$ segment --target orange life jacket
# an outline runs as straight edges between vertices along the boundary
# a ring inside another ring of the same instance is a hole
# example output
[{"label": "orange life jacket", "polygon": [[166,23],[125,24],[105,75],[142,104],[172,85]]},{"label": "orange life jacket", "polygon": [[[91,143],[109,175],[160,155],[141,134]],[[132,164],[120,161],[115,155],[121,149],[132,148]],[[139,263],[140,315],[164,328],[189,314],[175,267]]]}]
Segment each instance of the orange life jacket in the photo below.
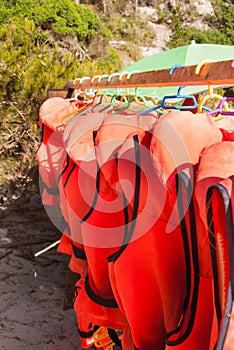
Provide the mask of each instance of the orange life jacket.
[{"label": "orange life jacket", "polygon": [[[227,246],[227,235],[222,234],[226,226],[224,221],[225,215],[224,207],[219,206],[220,200],[217,195],[216,190],[208,189],[212,184],[216,183],[220,174],[227,174],[224,164],[227,163],[230,170],[230,162],[225,162],[226,158],[230,157],[230,152],[226,152],[225,142],[221,142],[217,138],[216,143],[206,146],[200,155],[198,170],[196,175],[195,196],[192,192],[191,182],[185,175],[179,174],[183,181],[183,186],[190,195],[187,195],[189,205],[187,214],[183,207],[184,200],[178,201],[181,214],[181,232],[184,232],[189,241],[191,266],[190,273],[193,277],[193,285],[191,285],[190,300],[184,312],[183,321],[177,331],[168,335],[166,349],[173,348],[182,350],[189,348],[193,350],[200,348],[205,350],[224,349],[221,347],[216,347],[217,341],[219,335],[222,318],[224,314],[227,301],[228,280],[229,272]],[[182,198],[182,189],[180,189],[180,197]],[[220,211],[218,215],[213,213]],[[216,150],[220,148],[220,153]],[[207,197],[207,190],[209,194]],[[208,212],[206,205],[208,205]]]},{"label": "orange life jacket", "polygon": [[[121,148],[118,153],[118,172],[120,181],[127,178],[134,188],[138,182],[139,193],[131,197],[132,193],[128,190],[127,186],[123,186],[123,190],[134,213],[134,206],[137,213],[130,223],[123,244],[118,253],[110,257],[110,274],[116,299],[121,308],[124,312],[129,323],[136,349],[165,349],[165,337],[168,332],[168,337],[178,328],[189,296],[185,286],[194,281],[186,281],[186,267],[188,251],[184,252],[184,238],[180,231],[179,222],[173,209],[176,202],[175,185],[175,173],[184,168],[189,168],[191,172],[198,161],[200,153],[204,146],[221,140],[222,134],[208,116],[203,115],[199,117],[187,112],[173,112],[161,117],[152,130],[153,136],[148,146],[146,136],[140,137],[139,160],[134,162],[134,144],[132,140],[132,147],[124,147],[121,155]],[[153,158],[148,158],[148,166],[140,164],[140,171],[136,165],[141,160],[147,160],[147,154],[142,151],[151,147]],[[126,287],[126,282],[131,278],[130,286]],[[152,168],[152,159],[156,169]],[[151,223],[151,227],[147,227],[149,220]],[[138,266],[137,274],[133,273]],[[144,219],[148,215],[148,220]]]},{"label": "orange life jacket", "polygon": [[60,97],[55,97],[45,101],[41,106],[39,112],[39,125],[42,129],[42,137],[41,144],[36,154],[38,163],[41,180],[41,183],[44,187],[42,195],[43,204],[48,205],[53,205],[59,203],[59,193],[57,183],[58,177],[62,169],[62,165],[64,160],[63,133],[64,127],[62,120],[65,114],[73,113],[77,108],[76,104]]},{"label": "orange life jacket", "polygon": [[[206,224],[207,234],[209,241],[213,275],[213,292],[212,296],[214,301],[216,316],[211,335],[212,345],[211,349],[222,350],[228,350],[232,348],[234,339],[233,335],[234,331],[233,324],[233,269],[232,262],[234,249],[233,240],[233,200],[234,196],[233,189],[234,164],[233,160],[234,150],[234,145],[233,141],[223,141],[207,148],[202,152],[198,172],[198,178],[196,188],[196,194],[202,219]],[[214,165],[214,155],[216,160]],[[229,133],[230,137],[232,139],[231,133]]]},{"label": "orange life jacket", "polygon": [[[149,127],[156,118],[146,117],[145,121],[137,115],[132,116],[108,115],[103,119],[104,114],[93,114],[82,117],[65,129],[65,139],[67,134],[67,149],[72,160],[76,162],[76,166],[70,176],[65,190],[69,205],[77,216],[74,222],[74,226],[80,224],[82,239],[88,263],[88,273],[84,281],[77,282],[80,289],[75,305],[78,315],[84,315],[94,322],[111,328],[126,329],[127,325],[126,321],[119,309],[112,292],[112,287],[109,281],[108,266],[106,258],[117,250],[123,238],[124,216],[122,196],[118,195],[116,189],[110,186],[110,173],[113,181],[116,164],[113,155],[116,148],[121,144],[128,133],[137,128]],[[85,189],[85,196],[88,192],[92,195],[84,201],[82,189]],[[94,141],[92,134],[97,129]]]},{"label": "orange life jacket", "polygon": [[[59,180],[62,174],[67,177],[69,173],[69,159],[64,148],[63,135],[65,127],[63,120],[65,116],[74,114],[79,107],[79,103],[58,97],[54,97],[45,101],[40,107],[39,116],[39,125],[42,129],[42,141],[37,153],[37,158],[39,167],[40,181],[42,197],[42,201],[45,206],[55,207],[48,213],[52,221],[63,234],[60,243],[58,247],[58,251],[71,255],[71,269],[76,272],[81,273],[84,264],[79,259],[76,261],[76,254],[74,254],[75,246],[71,240],[70,235],[69,219],[65,199],[64,201],[63,191],[59,191]],[[57,213],[55,219],[53,217],[53,210]],[[59,204],[61,212],[56,208]],[[81,263],[82,267],[79,266]]]},{"label": "orange life jacket", "polygon": [[[71,239],[70,221],[68,208],[64,192],[61,188],[61,178],[69,178],[72,165],[70,160],[65,151],[63,137],[65,126],[62,121],[64,117],[75,113],[79,107],[77,102],[71,102],[65,99],[59,98],[52,98],[45,101],[40,108],[40,114],[39,125],[42,129],[42,141],[37,153],[37,157],[41,179],[44,187],[42,194],[42,200],[44,205],[54,206],[59,203],[61,211],[60,221],[57,226],[63,232],[57,251],[71,255],[70,264],[70,269],[82,275],[86,275],[87,271],[87,261],[83,247],[75,242]],[[83,348],[88,348],[94,344],[93,335],[97,327],[77,314],[77,320],[81,343]]]},{"label": "orange life jacket", "polygon": [[[79,250],[83,249],[88,263],[87,275],[77,283],[76,287],[79,291],[74,304],[75,310],[78,316],[88,320],[93,323],[107,327],[117,329],[122,329],[126,326],[126,322],[117,305],[112,293],[110,284],[102,275],[106,276],[105,261],[105,247],[98,247],[94,254],[92,250],[98,237],[95,231],[95,226],[100,228],[100,216],[102,217],[104,226],[111,228],[111,221],[105,220],[99,204],[102,199],[99,194],[106,186],[104,177],[98,168],[94,149],[94,138],[95,132],[101,124],[105,115],[97,114],[84,115],[68,124],[64,133],[64,139],[67,151],[69,155],[70,168],[69,177],[62,173],[61,182],[68,209],[72,240]],[[96,211],[99,220],[98,223],[93,221],[93,211]],[[91,228],[87,231],[84,230],[84,223]],[[123,216],[121,212],[119,217]]]},{"label": "orange life jacket", "polygon": [[[131,113],[127,112],[125,117],[98,113],[78,118],[60,130],[68,155],[60,177],[55,167],[55,178],[59,179],[61,206],[69,231],[63,241],[68,252],[73,253],[70,265],[86,277],[76,284],[79,291],[75,304],[79,324],[86,329],[89,322],[124,331],[126,335],[129,328],[132,336],[123,338],[124,349],[129,350],[134,346],[140,350],[156,349],[205,350],[230,350],[233,339],[233,283],[229,260],[233,257],[228,251],[233,245],[230,230],[232,219],[231,205],[227,206],[227,199],[232,196],[230,167],[227,179],[223,180],[226,168],[222,167],[222,176],[214,176],[216,168],[206,166],[213,163],[212,157],[218,155],[217,162],[224,165],[227,155],[233,157],[232,143],[234,136],[220,123],[220,131],[208,114],[194,115],[188,112],[172,112],[160,118],[150,130],[150,125],[140,116],[135,116],[131,124]],[[201,159],[199,164],[195,196],[193,190],[195,173],[200,155]],[[59,147],[57,137],[51,146]],[[206,205],[212,203],[211,210],[207,212]],[[215,238],[210,231],[210,226],[214,227]],[[214,251],[212,244],[222,248]],[[45,140],[52,136],[47,132]],[[226,215],[229,225],[223,219]],[[83,259],[87,259],[87,263],[83,264]]]}]

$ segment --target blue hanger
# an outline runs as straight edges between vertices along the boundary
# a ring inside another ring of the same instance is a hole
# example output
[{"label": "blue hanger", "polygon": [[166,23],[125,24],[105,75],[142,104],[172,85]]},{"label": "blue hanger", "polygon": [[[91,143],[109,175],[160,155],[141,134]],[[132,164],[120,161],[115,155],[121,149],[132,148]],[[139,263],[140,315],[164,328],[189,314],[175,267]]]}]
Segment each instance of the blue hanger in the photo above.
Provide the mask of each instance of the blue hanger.
[{"label": "blue hanger", "polygon": [[[163,97],[160,104],[145,111],[141,113],[141,117],[142,116],[151,112],[157,109],[162,108],[166,110],[168,109],[183,110],[194,109],[198,107],[198,104],[196,100],[195,96],[191,95],[185,95],[181,94],[182,87],[183,88],[185,88],[185,86],[180,86],[178,90],[176,95],[167,95]],[[185,106],[187,105],[177,105],[165,104],[168,99],[188,99],[192,100],[193,104],[194,105]],[[209,111],[211,110],[208,108],[204,108]]]},{"label": "blue hanger", "polygon": [[[195,97],[192,95],[182,95],[180,90],[186,86],[180,86],[178,90],[176,95],[167,95],[163,97],[160,104],[146,111],[141,113],[141,115],[144,115],[149,113],[157,109],[161,108],[166,109],[185,110],[197,108],[198,104]],[[193,103],[194,104],[190,106],[176,105],[167,105],[165,104],[168,99],[191,99]]]}]

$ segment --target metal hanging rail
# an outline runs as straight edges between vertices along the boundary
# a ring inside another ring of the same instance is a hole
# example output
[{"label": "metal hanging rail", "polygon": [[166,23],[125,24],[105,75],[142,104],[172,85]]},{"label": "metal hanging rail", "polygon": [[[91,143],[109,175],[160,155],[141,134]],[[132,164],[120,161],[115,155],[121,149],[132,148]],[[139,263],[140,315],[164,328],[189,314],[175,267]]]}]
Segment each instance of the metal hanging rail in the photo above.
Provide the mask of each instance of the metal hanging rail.
[{"label": "metal hanging rail", "polygon": [[[110,75],[106,75],[96,76],[92,78],[88,77],[80,78],[74,80],[68,83],[68,89],[79,89],[83,90],[90,89],[116,88],[155,87],[180,86],[182,85],[187,86],[210,85],[234,85],[234,59],[232,60],[214,62],[210,62],[210,60],[204,61],[197,65],[187,66],[180,66],[176,65],[170,69],[157,70],[133,73],[124,72],[120,74],[118,73],[114,73]],[[48,97],[64,95],[64,90],[52,89],[48,89]]]}]

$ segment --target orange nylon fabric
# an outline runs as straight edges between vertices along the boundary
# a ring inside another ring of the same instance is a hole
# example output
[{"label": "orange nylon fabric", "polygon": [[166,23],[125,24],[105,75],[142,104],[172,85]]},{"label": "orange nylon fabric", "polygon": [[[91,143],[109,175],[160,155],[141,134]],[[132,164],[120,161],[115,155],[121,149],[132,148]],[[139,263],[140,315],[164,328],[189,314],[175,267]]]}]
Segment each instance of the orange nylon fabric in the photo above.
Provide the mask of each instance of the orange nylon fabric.
[{"label": "orange nylon fabric", "polygon": [[[193,115],[191,112],[172,112],[167,114],[163,120],[155,126],[152,148],[154,163],[156,167],[161,175],[162,180],[170,193],[171,203],[176,205],[175,182],[175,173],[179,171],[183,171],[188,175],[193,187],[196,168],[200,154],[203,148],[222,139],[222,135],[218,128],[208,114]],[[194,320],[192,314],[193,303],[190,294],[190,299],[187,307],[184,313],[184,318],[183,322],[175,333],[168,333],[166,349],[172,348],[179,349],[196,349],[200,348],[205,349],[209,344],[209,329],[211,328],[213,320],[212,314],[213,304],[205,298],[203,300],[203,295],[209,296],[212,289],[211,270],[209,262],[204,271],[200,270],[199,285],[197,300],[197,309]],[[201,222],[196,215],[196,220],[199,251],[202,240],[204,229]],[[195,288],[194,272],[192,268],[191,275],[191,292]],[[178,218],[175,214],[176,210],[169,219],[171,223],[176,225]],[[206,304],[207,316],[197,317]],[[193,319],[193,323],[192,331],[188,335],[189,323]],[[185,219],[188,230],[188,234],[191,229],[188,222],[187,213]],[[169,275],[164,275],[166,286]],[[188,209],[185,203],[185,214]],[[192,244],[188,236],[190,248]],[[196,202],[195,205],[195,214],[197,211]],[[171,255],[176,253],[172,250]],[[192,259],[191,252],[190,253],[190,259]]]},{"label": "orange nylon fabric", "polygon": [[[233,190],[234,162],[233,163],[234,148],[234,143],[231,141],[222,141],[207,148],[202,152],[197,177],[197,183],[195,188],[195,192],[199,205],[200,215],[205,223],[206,207],[204,199],[204,195],[210,186],[217,184],[223,185],[229,194],[229,196],[233,204],[234,195]],[[222,322],[223,322],[226,303],[229,280],[230,268],[229,254],[228,247],[224,208],[219,196],[216,195],[210,205],[212,205],[214,214],[214,225],[217,243],[217,257],[219,289],[219,300],[221,305],[222,317]],[[233,339],[234,330],[232,316],[233,318],[233,309],[230,315],[230,321],[223,349],[227,350],[231,349],[231,343]],[[219,332],[216,327],[211,336],[217,341]],[[215,167],[213,161],[214,157],[214,153],[216,158]],[[207,226],[206,226],[207,233],[209,230]]]},{"label": "orange nylon fabric", "polygon": [[[173,344],[173,348],[178,349],[185,349],[189,348],[193,350],[200,348],[210,350],[215,348],[219,333],[219,328],[216,310],[216,302],[214,298],[214,283],[212,278],[214,278],[211,265],[210,247],[210,243],[208,239],[207,215],[206,200],[206,194],[209,186],[218,183],[225,184],[229,188],[227,180],[222,180],[232,174],[234,170],[233,157],[234,146],[218,140],[214,144],[206,146],[200,154],[200,158],[198,170],[196,174],[195,195],[197,197],[193,199],[195,211],[198,245],[200,277],[199,282],[199,290],[197,300],[198,300],[195,317],[193,321],[193,326],[189,334],[177,345]],[[227,237],[222,233],[225,226],[225,214],[219,200],[215,196],[212,202],[213,210],[215,214],[213,219],[215,232],[219,232],[218,236],[223,235],[220,242],[217,238],[217,260],[216,258],[218,280],[220,281],[219,290],[219,299],[221,303],[223,316],[226,303],[228,284],[229,268],[228,264]],[[177,340],[175,335],[169,338],[170,341]],[[223,132],[226,129],[222,129],[222,134],[227,138]],[[171,348],[168,342],[167,349]],[[215,165],[214,162],[214,155],[215,157]],[[181,335],[178,332],[177,336]]]},{"label": "orange nylon fabric", "polygon": [[[138,132],[138,136],[140,147],[141,165],[140,202],[138,216],[131,240],[117,258],[109,262],[109,271],[115,296],[129,323],[134,343],[137,349],[164,349],[166,331],[165,326],[162,291],[165,285],[161,285],[160,274],[164,274],[167,267],[171,268],[171,261],[164,248],[170,249],[170,244],[176,247],[179,243],[179,237],[166,235],[162,237],[161,232],[165,232],[167,222],[159,219],[162,208],[161,203],[165,203],[166,190],[160,181],[152,166],[151,157],[149,150],[151,138],[151,132]],[[136,185],[135,169],[136,165],[132,137],[132,133],[118,152],[118,171],[119,179],[130,206],[132,210],[128,210],[130,215],[130,223],[134,205],[133,192],[130,190]],[[175,318],[179,318],[177,306],[181,303],[174,297],[174,310],[170,316],[172,325]],[[177,267],[179,274],[174,273],[179,279],[179,284],[184,285],[183,278],[181,271],[181,266],[178,261]],[[163,269],[159,268],[158,262],[162,257],[164,255],[164,263],[167,259],[167,264],[162,264]],[[164,294],[167,299],[170,292],[166,294]],[[179,299],[183,300],[183,293]],[[158,231],[156,235],[153,228]],[[162,247],[160,252],[157,247]],[[121,180],[127,180],[124,184]],[[182,248],[180,243],[181,251],[182,254]],[[153,208],[156,209],[153,213]]]},{"label": "orange nylon fabric", "polygon": [[[61,210],[64,218],[68,225],[67,229],[63,232],[60,243],[58,247],[58,251],[71,255],[70,264],[71,270],[76,272],[83,276],[87,274],[87,261],[76,257],[73,250],[73,245],[80,251],[84,253],[83,246],[72,239],[70,232],[70,218],[71,214],[67,202],[63,188],[62,177],[60,178],[61,174],[63,174],[63,178],[67,178],[71,170],[72,163],[67,159],[64,147],[63,134],[65,125],[62,124],[62,120],[65,115],[70,115],[75,113],[79,104],[59,98],[53,98],[44,102],[40,109],[40,118],[39,123],[40,127],[43,127],[43,136],[41,145],[37,153],[37,158],[39,165],[39,170],[43,181],[50,188],[55,188],[59,190],[59,194],[53,196],[44,189],[42,200],[45,205],[56,205],[59,201]],[[83,318],[77,315],[78,327],[83,333],[90,332],[90,323]],[[90,347],[90,338],[89,342],[81,337],[82,347]]]},{"label": "orange nylon fabric", "polygon": [[[153,137],[150,143],[156,173],[151,180],[149,174],[153,174],[154,170],[145,165],[141,167],[141,178],[139,212],[143,217],[138,216],[131,241],[117,259],[110,264],[110,272],[115,288],[115,296],[125,313],[131,328],[134,343],[138,349],[165,349],[165,334],[178,326],[182,313],[183,301],[185,293],[185,265],[183,249],[180,233],[178,218],[173,213],[173,221],[171,217],[175,196],[172,191],[175,186],[172,178],[176,171],[189,167],[191,171],[198,161],[200,153],[204,146],[221,140],[222,134],[209,116],[205,114],[196,118],[191,112],[172,112],[160,118],[152,130]],[[126,153],[134,153],[132,148],[123,144],[118,157],[118,169],[119,179],[128,179],[134,189],[136,181],[134,174],[134,156]],[[154,224],[147,231],[145,224],[144,216],[148,214],[148,219],[154,215]],[[124,190],[132,208],[134,204],[131,200],[131,192],[125,185]],[[139,260],[142,264],[142,275],[140,271],[134,279],[134,268],[139,265]],[[144,205],[147,201],[147,193],[151,194],[153,187],[154,183],[155,194],[148,198],[150,205],[145,210]],[[132,276],[131,286],[134,286],[134,291],[129,287],[126,292],[126,284],[127,276]],[[147,137],[142,136],[143,145],[148,149]],[[153,334],[153,327],[158,330],[158,336]],[[147,156],[142,152],[141,159],[146,160]],[[161,203],[166,204],[158,213]],[[137,320],[135,305],[139,305],[137,310],[138,318]],[[155,289],[151,297],[149,289]],[[127,267],[127,261],[131,261],[131,265]],[[194,142],[190,137],[194,133]],[[200,132],[200,128],[205,128],[205,131]],[[182,148],[178,148],[178,140]],[[148,300],[141,304],[140,300]],[[152,265],[156,266],[153,271]],[[151,287],[145,288],[146,284]],[[143,297],[146,292],[147,298]],[[156,195],[158,191],[158,201]]]},{"label": "orange nylon fabric", "polygon": [[[51,206],[57,205],[59,203],[66,221],[68,223],[66,204],[63,199],[63,193],[59,191],[59,187],[58,180],[66,162],[66,154],[63,141],[63,134],[65,125],[63,125],[62,120],[65,114],[75,113],[78,107],[78,103],[72,102],[66,99],[55,97],[45,101],[40,108],[39,115],[39,126],[43,128],[42,142],[37,153],[37,158],[39,165],[39,171],[43,182],[51,189],[57,190],[57,194],[48,193],[46,188],[43,190],[42,197],[43,204]],[[58,251],[68,254],[72,254],[71,240],[68,238],[69,234],[65,231],[66,238],[62,239],[58,247]]]},{"label": "orange nylon fabric", "polygon": [[[49,189],[57,189],[57,180],[62,168],[62,166],[64,159],[63,134],[64,126],[61,121],[65,113],[75,112],[77,109],[77,105],[73,102],[58,97],[54,97],[45,101],[40,108],[39,113],[39,125],[43,130],[42,141],[36,155],[39,166],[39,170],[42,180]],[[42,197],[44,205],[56,205],[59,201],[59,196],[51,194],[45,189]]]},{"label": "orange nylon fabric", "polygon": [[[98,297],[109,300],[114,299],[111,287],[108,278],[106,259],[107,253],[101,242],[107,237],[107,230],[113,230],[116,222],[111,218],[114,216],[104,210],[103,205],[106,206],[106,201],[110,202],[116,198],[116,194],[108,190],[108,185],[105,180],[102,173],[100,173],[100,193],[97,198],[97,202],[93,205],[93,199],[96,193],[97,169],[97,163],[95,153],[93,134],[100,127],[104,116],[101,114],[92,114],[84,115],[68,124],[64,134],[66,149],[70,157],[71,169],[69,175],[69,179],[64,175],[62,175],[62,181],[64,185],[64,192],[69,210],[69,220],[71,228],[72,239],[78,245],[82,244],[87,258],[88,265],[87,276],[91,289]],[[78,285],[80,290],[76,299],[75,305],[75,309],[78,315],[84,317],[97,324],[113,328],[122,329],[126,326],[126,321],[118,308],[110,308],[99,305],[92,300],[87,293],[84,280],[79,280]],[[123,222],[123,214],[120,210],[117,214],[117,220],[118,224]],[[82,221],[83,217],[92,209],[94,209],[92,214],[84,221]],[[99,228],[100,236],[98,233]]]},{"label": "orange nylon fabric", "polygon": [[177,171],[186,170],[188,164],[188,170],[193,165],[197,164],[199,159],[200,154],[203,148],[209,145],[222,140],[222,134],[218,127],[211,117],[207,113],[201,114],[195,114],[188,112],[174,111],[176,112],[170,112],[163,116],[155,126],[153,133],[155,136],[152,140],[151,146],[153,157],[153,164],[157,167],[156,171],[161,172],[161,176],[163,183],[167,183],[168,189],[169,184],[168,182],[169,178],[176,169]]},{"label": "orange nylon fabric", "polygon": [[[234,159],[233,155],[234,149],[234,142],[228,141],[218,143],[206,148],[202,153],[197,174],[197,184],[195,188],[195,192],[197,199],[199,203],[200,214],[204,222],[206,222],[206,211],[205,198],[203,194],[205,189],[214,184],[219,183],[223,183],[228,189],[231,195],[233,196],[231,189],[232,184],[230,180],[227,179],[231,178],[234,174]],[[214,164],[214,153],[215,155],[215,167]]]},{"label": "orange nylon fabric", "polygon": [[[89,189],[89,193],[93,195],[95,192],[95,181],[97,174],[97,169],[95,165],[96,153],[99,154],[100,167],[101,165],[101,146],[107,141],[115,139],[114,147],[107,147],[111,154],[120,142],[122,144],[123,133],[121,133],[121,139],[119,139],[119,133],[113,136],[113,132],[109,133],[110,129],[114,127],[116,131],[116,123],[122,127],[122,130],[127,136],[129,132],[139,127],[148,127],[146,123],[149,118],[145,118],[145,122],[138,116],[117,116],[113,118],[107,123],[108,117],[102,122],[103,116],[96,113],[82,117],[76,121],[73,121],[74,126],[69,125],[65,132],[65,139],[69,134],[67,146],[67,149],[71,158],[76,162],[77,166],[70,176],[66,186],[67,199],[70,195],[69,205],[81,220],[85,213],[79,211],[86,209],[85,204],[79,202],[82,198],[81,188]],[[114,253],[123,239],[124,218],[122,197],[106,182],[105,178],[107,174],[101,166],[99,195],[93,211],[90,217],[81,224],[82,237],[88,262],[88,277],[91,288],[97,295],[105,299],[112,299],[114,298],[109,280],[108,273],[107,256]],[[96,317],[95,320],[99,324],[113,326],[114,322],[120,323],[113,317],[113,311],[112,312],[112,320],[100,318],[98,315],[94,316],[97,311],[89,309],[89,301],[85,302],[87,295],[82,288],[77,298],[76,305],[78,305],[82,312],[86,312],[86,317]],[[75,171],[79,172],[84,170],[85,176],[79,178],[80,182],[78,188]],[[95,145],[97,142],[97,151],[94,150],[93,131],[97,131],[97,135],[95,141]],[[155,118],[150,117],[150,126],[155,120]],[[88,181],[82,185],[82,178]],[[97,309],[101,309],[99,305],[96,305]],[[118,317],[120,311],[116,311]],[[88,201],[91,205],[90,197]],[[87,309],[85,311],[85,305],[87,305]],[[106,311],[107,316],[110,311]],[[121,329],[124,327],[120,324]]]},{"label": "orange nylon fabric", "polygon": [[[208,113],[197,114],[187,111],[175,111],[167,113],[159,118],[154,114],[142,116],[128,109],[120,111],[118,103],[106,109],[101,104],[72,120],[65,126],[62,122],[65,116],[75,114],[79,103],[53,97],[41,106],[39,124],[44,130],[42,143],[37,153],[40,174],[45,185],[43,196],[44,204],[55,205],[59,201],[62,214],[67,226],[62,237],[58,250],[71,255],[70,268],[83,276],[76,284],[77,294],[74,306],[77,315],[77,321],[82,331],[86,332],[89,323],[124,331],[122,345],[123,350],[168,350],[173,348],[177,350],[213,350],[218,342],[220,329],[224,321],[230,272],[227,233],[225,229],[225,213],[220,194],[216,193],[212,196],[213,222],[217,242],[215,263],[218,275],[214,277],[214,262],[211,258],[210,228],[207,223],[206,194],[210,186],[218,183],[225,187],[233,203],[234,153],[234,118],[226,117],[216,122]],[[192,197],[187,199],[185,184],[181,186],[185,228],[180,224],[176,175],[183,170],[192,185]],[[233,307],[223,350],[231,350],[234,339]],[[217,308],[218,301],[221,306],[222,319],[220,324]],[[194,211],[195,223],[190,221],[192,207]],[[58,194],[51,194],[50,189],[58,189]],[[217,294],[215,286],[216,278],[219,282]],[[198,259],[199,273],[196,266],[196,253]],[[184,234],[188,242],[186,247]]]}]

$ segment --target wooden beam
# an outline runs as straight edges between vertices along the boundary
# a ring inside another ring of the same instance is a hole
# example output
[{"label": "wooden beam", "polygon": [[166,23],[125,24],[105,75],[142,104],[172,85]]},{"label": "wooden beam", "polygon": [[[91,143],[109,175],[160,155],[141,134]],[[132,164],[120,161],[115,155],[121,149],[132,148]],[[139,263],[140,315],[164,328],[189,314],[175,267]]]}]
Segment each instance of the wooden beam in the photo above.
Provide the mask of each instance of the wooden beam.
[{"label": "wooden beam", "polygon": [[47,92],[47,99],[54,97],[59,97],[66,98],[68,91],[68,89],[58,89],[54,88],[56,89],[48,89]]},{"label": "wooden beam", "polygon": [[170,75],[171,69],[156,70],[132,74],[127,77],[127,75],[123,76],[120,81],[118,74],[113,74],[113,76],[93,79],[90,78],[78,79],[74,82],[71,82],[67,85],[71,88],[78,89],[101,88],[109,88],[126,87],[130,88],[139,87],[155,87],[178,86],[184,85],[188,86],[207,85],[234,85],[234,60],[229,60],[225,61],[221,61],[217,62],[205,63],[201,66],[199,74],[194,73],[198,65],[179,67],[175,68]]}]

